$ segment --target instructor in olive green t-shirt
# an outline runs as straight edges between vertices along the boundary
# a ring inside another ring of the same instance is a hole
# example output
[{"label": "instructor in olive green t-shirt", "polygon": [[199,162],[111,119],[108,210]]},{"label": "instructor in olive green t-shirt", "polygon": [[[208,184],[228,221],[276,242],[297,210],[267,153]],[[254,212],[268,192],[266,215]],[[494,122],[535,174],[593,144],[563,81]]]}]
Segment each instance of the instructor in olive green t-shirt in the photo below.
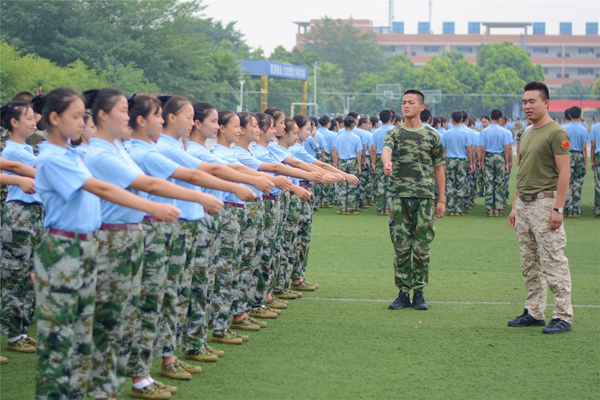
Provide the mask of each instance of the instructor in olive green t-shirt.
[{"label": "instructor in olive green t-shirt", "polygon": [[[571,299],[571,283],[568,259],[564,254],[566,243],[566,237],[563,225],[563,208],[570,180],[570,142],[566,131],[557,123],[552,120],[548,113],[549,95],[547,86],[540,82],[530,82],[525,87],[523,97],[523,110],[534,126],[522,134],[520,149],[520,167],[517,177],[515,199],[508,221],[510,227],[515,229],[517,237],[523,275],[528,292],[523,314],[507,322],[510,327],[544,326],[542,333],[555,334],[570,331],[573,314]],[[544,317],[546,305],[546,286],[552,291],[555,301],[552,320],[547,326]]]}]

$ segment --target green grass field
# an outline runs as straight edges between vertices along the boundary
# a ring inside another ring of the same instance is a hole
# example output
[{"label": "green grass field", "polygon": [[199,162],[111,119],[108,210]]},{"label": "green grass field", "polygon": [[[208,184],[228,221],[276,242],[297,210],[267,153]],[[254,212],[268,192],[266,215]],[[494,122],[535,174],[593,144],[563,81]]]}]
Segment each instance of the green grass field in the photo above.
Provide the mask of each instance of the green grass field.
[{"label": "green grass field", "polygon": [[[404,397],[422,399],[598,399],[600,395],[600,220],[592,218],[593,177],[588,174],[584,185],[582,219],[565,219],[568,242],[566,252],[570,262],[573,286],[574,319],[572,332],[559,335],[543,335],[540,328],[508,328],[507,320],[521,314],[526,293],[520,270],[519,257],[514,232],[508,227],[506,218],[485,218],[482,198],[467,217],[446,217],[437,223],[430,270],[430,284],[425,292],[430,311],[387,310],[388,303],[397,296],[392,269],[393,252],[387,227],[387,217],[377,216],[373,207],[356,216],[335,215],[336,209],[320,210],[314,214],[313,240],[307,279],[320,285],[320,289],[290,303],[290,307],[266,329],[250,335],[250,342],[240,346],[215,346],[226,350],[226,356],[213,364],[203,364],[204,372],[189,382],[161,381],[179,385],[179,392],[172,399],[395,399]],[[0,399],[5,400],[34,398],[35,356],[2,352],[10,358],[10,364],[0,367]],[[153,375],[158,378],[159,361],[155,360]],[[123,397],[128,398],[129,381],[123,391]],[[550,320],[552,309],[550,305],[545,318]],[[4,336],[1,345],[4,350],[7,340]]]}]

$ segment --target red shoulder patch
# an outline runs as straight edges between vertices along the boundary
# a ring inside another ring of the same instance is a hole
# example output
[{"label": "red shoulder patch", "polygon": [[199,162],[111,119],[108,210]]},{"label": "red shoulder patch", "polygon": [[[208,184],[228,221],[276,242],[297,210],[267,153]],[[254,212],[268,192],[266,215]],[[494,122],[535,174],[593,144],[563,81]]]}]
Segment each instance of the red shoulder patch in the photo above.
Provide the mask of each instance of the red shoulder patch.
[{"label": "red shoulder patch", "polygon": [[570,149],[570,142],[567,140],[563,140],[562,143],[562,148],[564,149],[568,149],[566,150]]}]

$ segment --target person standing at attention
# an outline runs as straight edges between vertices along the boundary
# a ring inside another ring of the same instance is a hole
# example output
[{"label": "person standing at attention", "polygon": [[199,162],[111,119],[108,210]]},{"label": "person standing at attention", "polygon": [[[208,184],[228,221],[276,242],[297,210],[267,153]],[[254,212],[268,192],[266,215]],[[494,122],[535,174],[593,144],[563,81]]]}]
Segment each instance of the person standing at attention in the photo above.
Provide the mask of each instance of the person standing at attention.
[{"label": "person standing at attention", "polygon": [[533,124],[532,128],[524,132],[521,139],[520,154],[520,167],[517,177],[515,199],[508,220],[509,226],[515,229],[520,253],[522,271],[528,293],[523,314],[507,322],[512,327],[545,326],[544,313],[546,306],[546,284],[550,287],[555,299],[553,319],[541,332],[555,334],[570,331],[573,314],[571,299],[571,281],[568,260],[564,253],[566,238],[563,222],[563,208],[567,194],[570,177],[570,145],[569,138],[564,128],[552,120],[548,113],[549,94],[547,86],[543,83],[534,81],[525,85],[522,103],[525,114]]},{"label": "person standing at attention", "polygon": [[[444,152],[440,137],[433,129],[425,126],[421,123],[420,114],[424,109],[424,95],[416,90],[408,90],[403,94],[402,109],[406,120],[404,124],[388,132],[385,138],[382,154],[383,165],[385,174],[390,177],[390,191],[392,199],[390,222],[390,235],[395,251],[395,283],[399,290],[398,297],[390,304],[389,309],[396,310],[411,306],[409,291],[413,290],[412,306],[417,310],[427,310],[428,307],[423,296],[423,289],[428,283],[429,249],[435,233],[434,228],[435,217],[442,218],[445,213],[445,193]],[[440,199],[435,204],[434,195],[434,183]]]}]

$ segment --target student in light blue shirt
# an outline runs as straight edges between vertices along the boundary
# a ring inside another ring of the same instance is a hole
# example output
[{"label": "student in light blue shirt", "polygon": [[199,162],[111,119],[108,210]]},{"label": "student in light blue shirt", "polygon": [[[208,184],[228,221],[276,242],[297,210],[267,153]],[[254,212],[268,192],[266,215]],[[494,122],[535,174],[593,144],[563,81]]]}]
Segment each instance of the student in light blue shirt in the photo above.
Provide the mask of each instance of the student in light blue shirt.
[{"label": "student in light blue shirt", "polygon": [[379,112],[379,117],[382,124],[373,134],[373,139],[376,150],[375,182],[376,202],[377,211],[379,215],[385,215],[390,210],[391,204],[391,199],[389,185],[389,177],[385,175],[381,158],[385,136],[390,130],[394,128],[395,116],[394,112],[392,110],[384,109]]},{"label": "student in light blue shirt", "polygon": [[473,145],[471,132],[465,127],[461,123],[463,116],[462,111],[453,111],[452,116],[453,126],[447,130],[442,138],[442,143],[445,150],[447,163],[446,178],[447,176],[447,208],[450,216],[461,216],[465,214],[468,206],[465,202],[466,193],[466,185],[468,173],[472,172],[474,168],[469,156],[471,147]]},{"label": "student in light blue shirt", "polygon": [[581,195],[584,178],[587,171],[587,145],[589,138],[587,130],[581,123],[581,119],[582,109],[576,106],[574,106],[568,110],[572,121],[564,126],[570,140],[570,169],[571,171],[569,187],[564,208],[564,215],[568,218],[579,218],[581,211]]},{"label": "student in light blue shirt", "polygon": [[80,154],[82,159],[85,159],[87,153],[89,149],[90,141],[91,138],[95,137],[97,132],[97,128],[93,120],[92,115],[86,112],[84,116],[85,125],[82,134],[80,138],[75,140],[71,141],[71,146],[76,149],[79,154]]},{"label": "student in light blue shirt", "polygon": [[[353,128],[356,123],[355,119],[351,116],[347,116],[344,121],[344,129],[337,138],[335,148],[339,155],[338,167],[343,171],[349,174],[360,174],[361,170],[361,164],[362,150],[363,146],[360,138],[354,134]],[[346,184],[340,188],[339,204],[340,202],[340,214],[358,214],[358,205],[357,188]]]},{"label": "student in light blue shirt", "polygon": [[[42,120],[48,127],[48,144],[41,150],[37,165],[36,185],[46,211],[44,225],[47,229],[38,248],[35,266],[38,325],[38,382],[35,396],[53,398],[83,398],[87,384],[89,356],[80,353],[80,348],[88,348],[92,340],[92,324],[95,306],[96,266],[97,244],[93,234],[101,225],[101,213],[100,198],[153,214],[157,218],[172,221],[178,217],[179,211],[176,207],[154,204],[113,185],[94,178],[75,152],[68,148],[67,141],[79,136],[84,126],[85,103],[80,94],[69,88],[58,88],[45,95],[34,98],[34,109],[42,114]],[[52,385],[45,385],[44,380],[56,375],[57,368],[61,370],[63,375],[72,377]],[[72,365],[72,357],[82,360]],[[57,340],[56,331],[64,334]],[[64,318],[57,320],[56,316],[61,314]],[[63,299],[58,304],[56,298]]]},{"label": "student in light blue shirt", "polygon": [[591,167],[594,174],[595,189],[594,202],[594,214],[596,218],[600,218],[600,122],[593,125],[590,133],[591,143]]},{"label": "student in light blue shirt", "polygon": [[[8,194],[2,212],[1,262],[2,270],[2,309],[3,323],[8,332],[7,350],[33,353],[36,349],[34,340],[27,335],[28,328],[31,323],[30,312],[34,305],[35,294],[31,279],[33,271],[34,251],[42,236],[42,221],[44,209],[39,195],[35,193],[26,193],[19,185],[8,185]],[[10,102],[0,109],[1,126],[10,134],[2,153],[2,162],[17,162],[35,168],[38,158],[34,156],[32,147],[26,144],[26,138],[33,134],[36,126],[34,111],[27,102]],[[8,172],[2,176],[17,176],[12,172]]]}]

